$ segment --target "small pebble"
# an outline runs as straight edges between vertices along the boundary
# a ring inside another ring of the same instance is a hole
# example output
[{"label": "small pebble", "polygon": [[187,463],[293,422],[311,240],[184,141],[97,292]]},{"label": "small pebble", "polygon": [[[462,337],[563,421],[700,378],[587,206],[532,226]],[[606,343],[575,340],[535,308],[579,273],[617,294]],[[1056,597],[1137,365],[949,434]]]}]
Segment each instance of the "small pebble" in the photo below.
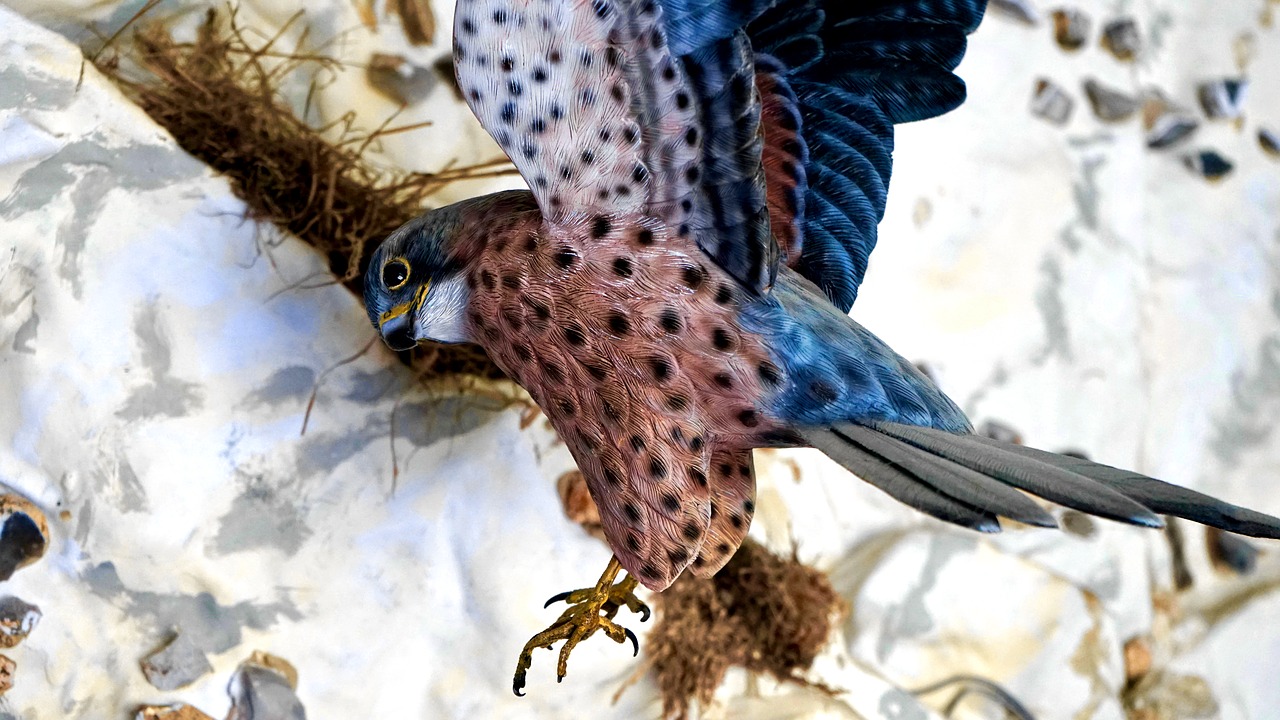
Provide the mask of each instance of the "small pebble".
[{"label": "small pebble", "polygon": [[1254,571],[1260,550],[1242,537],[1216,528],[1206,528],[1205,539],[1209,557],[1217,569],[1241,575],[1249,575]]},{"label": "small pebble", "polygon": [[[925,197],[919,197],[914,206],[912,216],[914,225],[921,230],[926,225],[932,217],[933,211],[933,207],[931,201]],[[924,372],[919,363],[916,365]]]},{"label": "small pebble", "polygon": [[17,597],[7,596],[0,599],[0,648],[12,648],[20,643],[35,629],[42,617],[42,613],[38,607],[27,603]]},{"label": "small pebble", "polygon": [[16,670],[16,663],[6,656],[0,654],[0,696],[6,693],[14,686],[14,674]]},{"label": "small pebble", "polygon": [[1125,664],[1126,682],[1133,683],[1147,675],[1152,670],[1152,655],[1149,640],[1142,636],[1134,636],[1124,643],[1123,653]]},{"label": "small pebble", "polygon": [[163,691],[172,691],[189,685],[214,670],[204,654],[187,636],[179,633],[164,647],[141,661],[141,668],[149,683],[154,687]]},{"label": "small pebble", "polygon": [[1178,144],[1188,138],[1199,126],[1199,122],[1188,112],[1174,105],[1159,91],[1150,91],[1143,96],[1142,114],[1147,146],[1151,149],[1164,149]]},{"label": "small pebble", "polygon": [[1198,87],[1198,97],[1202,107],[1209,118],[1216,119],[1234,120],[1242,117],[1244,104],[1248,83],[1242,79],[1235,79],[1226,78],[1203,83]]},{"label": "small pebble", "polygon": [[1079,50],[1087,42],[1090,30],[1091,22],[1090,18],[1082,11],[1064,8],[1053,11],[1054,36],[1059,46],[1064,50],[1073,51]]},{"label": "small pebble", "polygon": [[379,53],[374,53],[366,67],[366,76],[371,86],[385,96],[394,101],[406,105],[412,105],[426,98],[439,83],[438,73],[433,69],[421,67],[411,63],[402,56]]},{"label": "small pebble", "polygon": [[1037,81],[1031,105],[1031,110],[1034,115],[1059,126],[1064,125],[1068,122],[1074,108],[1074,100],[1060,87],[1051,81],[1043,78]]},{"label": "small pebble", "polygon": [[1104,27],[1101,41],[1102,47],[1119,60],[1128,62],[1135,59],[1140,50],[1141,40],[1136,21],[1131,18],[1123,18],[1107,23]]},{"label": "small pebble", "polygon": [[990,7],[1002,15],[1033,26],[1038,25],[1041,19],[1039,11],[1031,4],[1030,0],[991,0]]},{"label": "small pebble", "polygon": [[1256,35],[1248,30],[1238,35],[1233,43],[1233,52],[1238,70],[1242,73],[1246,71],[1257,55],[1257,42]]},{"label": "small pebble", "polygon": [[1264,151],[1273,158],[1280,158],[1280,136],[1268,129],[1264,128],[1260,128],[1257,135],[1259,144]]},{"label": "small pebble", "polygon": [[1072,535],[1087,539],[1097,534],[1097,526],[1093,518],[1086,514],[1073,510],[1067,509],[1062,511],[1059,523],[1062,529]]},{"label": "small pebble", "polygon": [[290,688],[296,689],[298,685],[298,672],[293,664],[281,657],[261,651],[254,651],[249,658],[242,665],[249,664],[272,670],[284,678]]},{"label": "small pebble", "polygon": [[47,521],[42,511],[23,497],[12,493],[0,495],[0,581],[8,580],[16,570],[35,562],[44,555],[49,539]]},{"label": "small pebble", "polygon": [[1096,116],[1104,122],[1118,122],[1126,120],[1137,111],[1139,104],[1136,99],[1115,89],[1107,87],[1092,79],[1088,79],[1084,84],[1085,93]]},{"label": "small pebble", "polygon": [[256,653],[249,660],[241,664],[233,676],[227,690],[233,705],[225,720],[305,720],[306,712],[295,692],[297,676],[291,665],[281,659],[262,653]]},{"label": "small pebble", "polygon": [[1183,164],[1193,172],[1212,182],[1220,181],[1232,171],[1235,165],[1214,150],[1202,150],[1197,152],[1187,154],[1183,156]]}]

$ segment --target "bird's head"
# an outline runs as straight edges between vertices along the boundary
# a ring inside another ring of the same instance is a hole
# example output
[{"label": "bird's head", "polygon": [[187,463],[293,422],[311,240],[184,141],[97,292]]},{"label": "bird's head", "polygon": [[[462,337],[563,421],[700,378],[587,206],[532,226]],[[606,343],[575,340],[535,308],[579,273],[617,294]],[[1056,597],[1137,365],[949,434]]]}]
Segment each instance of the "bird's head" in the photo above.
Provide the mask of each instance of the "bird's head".
[{"label": "bird's head", "polygon": [[464,264],[455,254],[455,238],[460,228],[459,214],[452,206],[427,213],[407,223],[390,235],[374,253],[365,276],[364,299],[370,319],[388,345],[395,350],[408,350],[424,339],[450,343],[469,341],[464,320],[470,291],[465,281]]}]

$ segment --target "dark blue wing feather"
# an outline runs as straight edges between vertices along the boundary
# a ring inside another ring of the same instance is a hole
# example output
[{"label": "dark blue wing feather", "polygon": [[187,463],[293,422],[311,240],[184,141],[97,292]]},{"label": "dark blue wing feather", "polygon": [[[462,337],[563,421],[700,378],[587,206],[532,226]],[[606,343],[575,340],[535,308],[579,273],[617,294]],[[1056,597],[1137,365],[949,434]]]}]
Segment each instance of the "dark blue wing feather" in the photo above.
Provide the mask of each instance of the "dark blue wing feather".
[{"label": "dark blue wing feather", "polygon": [[956,26],[933,22],[908,23],[896,20],[864,20],[846,22],[823,33],[828,68],[836,68],[836,74],[848,74],[854,70],[874,70],[892,63],[900,63],[948,68],[955,67],[962,58],[966,47],[966,38]]},{"label": "dark blue wing feather", "polygon": [[806,217],[800,220],[800,252],[789,257],[793,266],[826,292],[830,300],[847,312],[853,304],[877,238],[876,226],[883,216],[893,148],[893,124],[934,117],[964,102],[965,84],[951,72],[964,55],[966,37],[981,21],[987,0],[875,0],[854,2],[842,0],[783,1],[756,18],[747,31],[757,53],[771,55],[791,70],[787,78],[798,102],[803,125],[798,133],[809,145],[809,186],[806,190]]},{"label": "dark blue wing feather", "polygon": [[832,0],[822,6],[829,11],[837,12],[837,22],[843,17],[876,17],[914,22],[929,21],[954,25],[967,35],[975,31],[982,19],[986,5],[985,0],[877,0],[869,2],[845,2],[841,0]]},{"label": "dark blue wing feather", "polygon": [[847,278],[855,276],[855,258],[844,241],[848,238],[861,236],[860,232],[843,210],[832,207],[819,193],[813,192],[806,200],[807,219],[804,243],[802,247],[799,262],[792,267],[814,282],[830,298],[836,298],[846,291]]},{"label": "dark blue wing feather", "polygon": [[847,311],[853,304],[877,238],[876,227],[884,212],[893,143],[893,124],[928,118],[947,112],[965,100],[964,83],[951,72],[964,54],[967,34],[977,27],[985,8],[985,0],[875,0],[859,2],[844,0],[784,0],[757,17],[747,29],[757,54],[770,56],[787,68],[784,75],[797,101],[803,125],[797,133],[809,147],[805,215],[801,222],[800,252],[787,257],[792,266],[822,288],[836,305]]},{"label": "dark blue wing feather", "polygon": [[778,0],[661,0],[660,4],[667,19],[667,33],[669,46],[675,55],[686,55],[715,42],[729,38],[736,32],[745,27]]},{"label": "dark blue wing feather", "polygon": [[702,139],[698,164],[685,175],[700,197],[699,212],[689,221],[698,246],[748,289],[763,293],[774,284],[780,248],[772,238],[767,200],[766,176],[761,162],[763,145],[759,95],[755,86],[754,53],[745,32],[740,29],[726,38],[712,41],[682,57],[688,85],[698,106]]},{"label": "dark blue wing feather", "polygon": [[833,81],[836,86],[853,94],[872,98],[895,124],[930,118],[954,108],[964,101],[966,93],[963,81],[949,72],[930,66],[905,66],[845,75]]},{"label": "dark blue wing feather", "polygon": [[[715,83],[697,84],[697,68],[744,28],[757,58],[757,88],[774,96],[764,98],[765,173],[768,185],[770,224],[787,263],[823,289],[834,304],[846,311],[852,306],[877,239],[877,226],[883,215],[890,174],[894,124],[934,117],[955,108],[965,99],[965,84],[952,72],[965,52],[966,38],[980,23],[987,0],[659,0],[666,17],[670,47],[690,65],[704,113],[716,108]],[[704,154],[707,191],[723,199],[752,198],[750,207],[716,207],[718,224],[753,227],[748,211],[759,207],[759,192],[749,187],[750,170],[743,164],[760,162],[759,143],[736,135],[731,118],[704,119],[716,141]],[[754,267],[762,261],[757,247],[741,247],[737,240],[706,249],[726,267]],[[754,103],[726,103],[724,111],[751,109]],[[788,127],[770,128],[769,122],[785,122]],[[753,121],[740,126],[754,132]]]}]

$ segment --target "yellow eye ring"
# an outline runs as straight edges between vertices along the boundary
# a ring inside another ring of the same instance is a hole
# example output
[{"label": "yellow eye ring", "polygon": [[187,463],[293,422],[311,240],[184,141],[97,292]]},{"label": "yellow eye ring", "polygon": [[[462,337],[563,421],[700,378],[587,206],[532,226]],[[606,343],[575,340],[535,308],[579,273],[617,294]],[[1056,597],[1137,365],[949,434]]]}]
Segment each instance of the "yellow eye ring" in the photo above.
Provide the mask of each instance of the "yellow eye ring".
[{"label": "yellow eye ring", "polygon": [[382,280],[387,290],[392,291],[400,290],[406,284],[410,276],[410,267],[406,259],[402,257],[396,257],[387,262],[382,269]]}]

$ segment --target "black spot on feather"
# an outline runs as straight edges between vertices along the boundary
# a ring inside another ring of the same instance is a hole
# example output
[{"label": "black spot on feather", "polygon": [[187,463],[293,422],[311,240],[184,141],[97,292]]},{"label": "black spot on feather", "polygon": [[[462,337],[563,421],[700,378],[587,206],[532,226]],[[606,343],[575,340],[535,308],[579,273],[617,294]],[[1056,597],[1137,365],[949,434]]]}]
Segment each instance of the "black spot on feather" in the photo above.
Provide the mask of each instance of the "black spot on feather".
[{"label": "black spot on feather", "polygon": [[556,265],[562,269],[566,269],[572,266],[577,259],[577,254],[571,248],[563,247],[553,256]]},{"label": "black spot on feather", "polygon": [[604,216],[596,216],[592,224],[591,234],[593,238],[600,239],[609,234],[612,228],[610,220]]}]

